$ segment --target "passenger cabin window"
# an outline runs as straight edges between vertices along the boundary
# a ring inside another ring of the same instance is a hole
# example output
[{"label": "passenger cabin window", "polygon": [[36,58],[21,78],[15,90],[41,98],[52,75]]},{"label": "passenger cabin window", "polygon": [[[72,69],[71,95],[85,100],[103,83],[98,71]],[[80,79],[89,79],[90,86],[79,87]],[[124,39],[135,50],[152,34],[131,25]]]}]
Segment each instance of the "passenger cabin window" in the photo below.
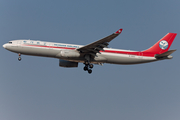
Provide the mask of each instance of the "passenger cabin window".
[{"label": "passenger cabin window", "polygon": [[12,42],[7,42],[10,44],[12,44]]}]

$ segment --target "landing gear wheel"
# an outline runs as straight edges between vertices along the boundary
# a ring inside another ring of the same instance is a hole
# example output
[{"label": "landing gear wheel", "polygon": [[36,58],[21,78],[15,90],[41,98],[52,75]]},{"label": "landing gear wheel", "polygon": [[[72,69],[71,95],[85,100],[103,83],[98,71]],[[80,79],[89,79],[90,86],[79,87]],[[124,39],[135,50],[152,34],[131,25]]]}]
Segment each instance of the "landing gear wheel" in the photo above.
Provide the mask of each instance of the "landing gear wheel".
[{"label": "landing gear wheel", "polygon": [[91,74],[92,72],[91,68],[90,70],[89,68],[88,73]]},{"label": "landing gear wheel", "polygon": [[93,64],[90,64],[89,67],[92,68],[93,68]]},{"label": "landing gear wheel", "polygon": [[21,57],[19,57],[18,60],[21,61]]},{"label": "landing gear wheel", "polygon": [[84,65],[84,71],[87,71],[90,75],[92,73],[92,69],[94,65],[92,63],[91,65],[90,58],[91,60],[90,55],[85,55],[85,59],[86,59],[84,62],[85,67]]},{"label": "landing gear wheel", "polygon": [[83,64],[88,65],[90,63],[87,61]]},{"label": "landing gear wheel", "polygon": [[84,68],[84,71],[87,71],[88,69],[88,67],[86,65]]}]

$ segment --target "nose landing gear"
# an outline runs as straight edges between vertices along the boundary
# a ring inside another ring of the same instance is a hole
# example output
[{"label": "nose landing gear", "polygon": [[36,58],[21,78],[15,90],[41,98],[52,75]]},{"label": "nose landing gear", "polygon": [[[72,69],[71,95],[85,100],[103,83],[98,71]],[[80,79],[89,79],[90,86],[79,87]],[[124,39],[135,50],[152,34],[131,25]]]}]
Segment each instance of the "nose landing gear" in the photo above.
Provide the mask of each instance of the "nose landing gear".
[{"label": "nose landing gear", "polygon": [[18,56],[19,54],[18,60],[21,61],[21,54],[19,52]]}]

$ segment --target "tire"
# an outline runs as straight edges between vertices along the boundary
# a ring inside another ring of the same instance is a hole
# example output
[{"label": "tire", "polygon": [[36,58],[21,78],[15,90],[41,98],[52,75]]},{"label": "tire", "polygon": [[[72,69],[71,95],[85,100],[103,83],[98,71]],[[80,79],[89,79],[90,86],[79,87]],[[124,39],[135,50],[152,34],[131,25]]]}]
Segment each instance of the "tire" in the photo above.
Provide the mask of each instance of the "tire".
[{"label": "tire", "polygon": [[92,68],[95,66],[92,64],[90,64],[89,67]]},{"label": "tire", "polygon": [[88,73],[91,74],[92,72],[91,68],[90,70],[89,68]]},{"label": "tire", "polygon": [[85,65],[88,65],[90,63],[87,61],[86,60]]},{"label": "tire", "polygon": [[88,69],[88,67],[86,65],[84,68],[84,71],[87,71]]},{"label": "tire", "polygon": [[18,60],[21,61],[21,57],[19,57]]}]

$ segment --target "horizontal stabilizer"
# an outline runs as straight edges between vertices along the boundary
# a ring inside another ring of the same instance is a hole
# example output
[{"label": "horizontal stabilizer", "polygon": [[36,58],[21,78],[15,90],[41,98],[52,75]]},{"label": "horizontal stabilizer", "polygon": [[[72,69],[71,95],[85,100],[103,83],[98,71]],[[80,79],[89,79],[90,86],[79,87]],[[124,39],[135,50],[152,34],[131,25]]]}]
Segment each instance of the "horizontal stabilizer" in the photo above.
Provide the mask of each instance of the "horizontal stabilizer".
[{"label": "horizontal stabilizer", "polygon": [[168,56],[177,50],[170,50],[161,54],[156,54],[155,57],[159,59],[159,58],[163,58]]}]

